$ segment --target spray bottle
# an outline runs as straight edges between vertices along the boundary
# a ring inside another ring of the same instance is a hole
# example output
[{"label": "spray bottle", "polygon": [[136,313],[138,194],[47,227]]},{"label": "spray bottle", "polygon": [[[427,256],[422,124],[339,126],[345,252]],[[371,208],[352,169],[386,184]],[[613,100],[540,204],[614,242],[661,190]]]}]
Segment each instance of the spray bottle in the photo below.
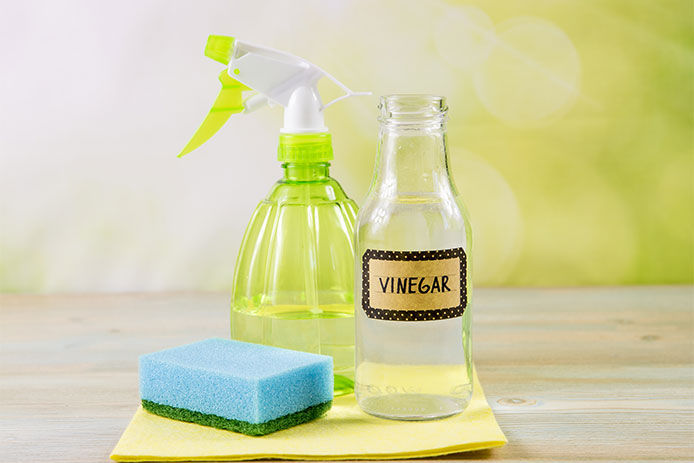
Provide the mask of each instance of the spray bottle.
[{"label": "spray bottle", "polygon": [[[266,105],[284,106],[284,126],[280,131],[278,153],[284,175],[258,205],[247,226],[236,262],[233,280],[231,307],[231,335],[233,339],[329,355],[334,358],[336,394],[351,392],[353,385],[354,359],[354,321],[353,296],[354,228],[357,206],[345,193],[340,184],[329,175],[330,162],[333,158],[331,136],[324,124],[323,112],[327,107],[344,98],[367,93],[355,93],[319,67],[299,57],[269,48],[252,45],[230,37],[211,35],[206,44],[205,55],[228,66],[218,77],[223,86],[208,115],[179,156],[183,156],[201,146],[221,128],[232,114],[250,112]],[[323,104],[316,85],[326,76],[345,93],[329,103]]]}]

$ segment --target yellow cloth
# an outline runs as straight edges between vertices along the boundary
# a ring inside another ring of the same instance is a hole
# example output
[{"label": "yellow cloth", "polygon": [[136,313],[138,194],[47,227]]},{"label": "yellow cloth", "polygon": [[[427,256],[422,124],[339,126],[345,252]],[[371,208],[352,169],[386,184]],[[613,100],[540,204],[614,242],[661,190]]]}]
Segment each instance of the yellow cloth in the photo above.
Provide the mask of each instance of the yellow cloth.
[{"label": "yellow cloth", "polygon": [[494,417],[475,373],[472,401],[464,413],[440,420],[414,422],[386,420],[371,416],[360,410],[353,394],[336,398],[330,411],[323,417],[308,423],[260,437],[255,437],[160,417],[149,413],[139,408],[112,453],[111,459],[124,462],[147,461],[224,461],[258,459],[338,460],[343,459],[384,459],[426,457],[502,446],[507,442]]}]

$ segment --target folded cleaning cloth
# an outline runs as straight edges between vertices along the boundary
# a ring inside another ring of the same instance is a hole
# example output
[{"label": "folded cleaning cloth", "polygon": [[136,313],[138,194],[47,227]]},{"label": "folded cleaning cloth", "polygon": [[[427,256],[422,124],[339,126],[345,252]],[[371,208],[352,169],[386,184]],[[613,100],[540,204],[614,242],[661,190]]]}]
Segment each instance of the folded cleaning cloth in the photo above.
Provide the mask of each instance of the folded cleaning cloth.
[{"label": "folded cleaning cloth", "polygon": [[395,421],[373,417],[360,410],[353,394],[335,398],[332,408],[323,418],[261,437],[256,437],[173,420],[151,414],[139,408],[112,453],[112,460],[127,462],[152,461],[227,461],[261,459],[329,460],[354,459],[390,459],[434,456],[501,446],[507,442],[494,417],[475,373],[472,400],[464,413],[444,419],[428,421]]}]

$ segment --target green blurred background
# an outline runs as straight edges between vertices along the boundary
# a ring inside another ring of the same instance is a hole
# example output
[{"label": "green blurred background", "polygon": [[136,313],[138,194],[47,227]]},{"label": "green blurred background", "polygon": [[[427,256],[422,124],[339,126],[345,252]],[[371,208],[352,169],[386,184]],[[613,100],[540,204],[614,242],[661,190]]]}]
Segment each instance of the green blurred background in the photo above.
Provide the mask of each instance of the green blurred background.
[{"label": "green blurred background", "polygon": [[[181,161],[175,158],[210,106],[216,93],[218,66],[201,55],[207,33],[227,34],[298,54],[320,65],[352,88],[380,93],[436,93],[448,96],[452,174],[471,212],[475,235],[474,280],[484,286],[553,286],[693,283],[694,274],[694,2],[630,0],[577,1],[493,0],[481,2],[406,1],[250,2],[29,2],[10,6],[3,19],[0,50],[8,71],[0,78],[3,107],[0,184],[0,291],[115,291],[195,289],[228,290],[241,235],[252,210],[280,174],[274,155],[281,110],[264,110],[233,121],[203,149]],[[377,130],[375,97],[349,100],[328,109],[326,120],[333,133],[336,155],[333,172],[356,202],[363,200],[371,179]]]}]

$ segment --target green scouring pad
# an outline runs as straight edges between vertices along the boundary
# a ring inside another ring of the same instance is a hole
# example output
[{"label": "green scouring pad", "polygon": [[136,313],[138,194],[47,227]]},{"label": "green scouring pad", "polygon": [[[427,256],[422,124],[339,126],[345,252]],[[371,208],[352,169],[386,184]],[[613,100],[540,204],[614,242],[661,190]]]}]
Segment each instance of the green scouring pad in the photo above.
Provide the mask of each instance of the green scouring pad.
[{"label": "green scouring pad", "polygon": [[237,432],[253,436],[260,436],[307,422],[319,417],[331,408],[332,401],[309,407],[303,410],[261,423],[252,423],[245,421],[225,418],[215,415],[202,413],[183,408],[168,406],[145,400],[142,400],[143,408],[151,413],[173,419]]},{"label": "green scouring pad", "polygon": [[204,341],[140,356],[140,392],[143,408],[152,413],[169,418],[256,436],[263,435],[310,421],[324,414],[332,406],[333,380],[331,357],[223,339],[209,339]]}]

